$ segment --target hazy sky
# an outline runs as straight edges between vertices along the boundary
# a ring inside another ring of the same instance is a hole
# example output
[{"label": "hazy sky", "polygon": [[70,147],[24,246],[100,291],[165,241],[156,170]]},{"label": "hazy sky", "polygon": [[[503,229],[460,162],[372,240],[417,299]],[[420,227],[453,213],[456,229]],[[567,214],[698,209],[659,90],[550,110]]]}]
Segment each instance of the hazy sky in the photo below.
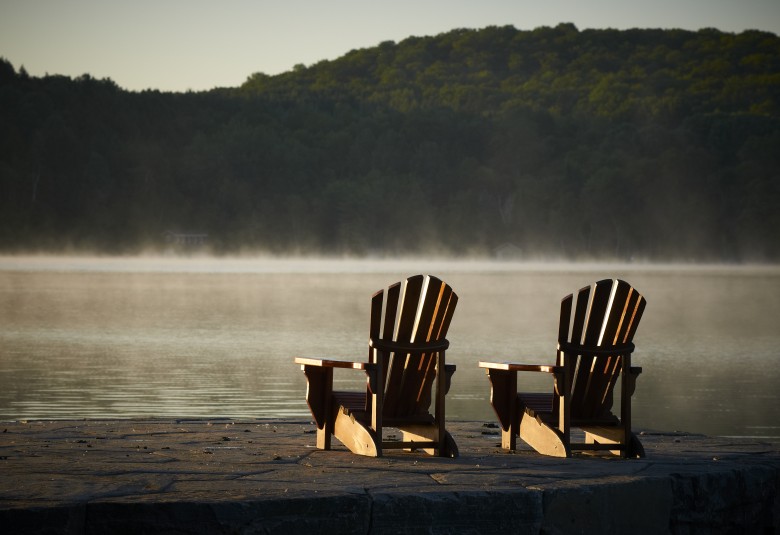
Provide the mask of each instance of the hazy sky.
[{"label": "hazy sky", "polygon": [[23,65],[30,75],[61,74],[75,77],[87,73],[96,78],[110,78],[123,88],[137,90],[152,88],[167,91],[205,90],[223,86],[236,87],[254,72],[275,74],[289,70],[296,64],[310,65],[324,59],[335,59],[352,49],[372,47],[386,40],[400,41],[409,36],[435,35],[456,28],[480,28],[490,25],[511,25],[524,30],[571,21],[579,28],[679,28],[695,30],[709,26],[733,33],[753,28],[780,34],[780,0],[395,0],[391,1],[341,0],[0,0],[0,56],[10,61],[17,70]]}]

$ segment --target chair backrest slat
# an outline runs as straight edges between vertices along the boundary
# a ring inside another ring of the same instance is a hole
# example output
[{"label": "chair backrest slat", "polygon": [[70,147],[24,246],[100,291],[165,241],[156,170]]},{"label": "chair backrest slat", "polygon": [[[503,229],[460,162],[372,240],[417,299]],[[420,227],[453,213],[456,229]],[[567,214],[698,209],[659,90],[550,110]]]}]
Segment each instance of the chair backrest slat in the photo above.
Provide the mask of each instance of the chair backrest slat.
[{"label": "chair backrest slat", "polygon": [[[436,353],[431,353],[416,355],[409,355],[407,368],[401,390],[402,405],[399,410],[404,414],[425,413],[430,406],[432,388],[436,375]],[[427,285],[424,289],[421,300],[412,341],[422,343],[440,340],[447,309],[450,303],[452,292],[451,288],[437,278],[432,276],[427,278]]]},{"label": "chair backrest slat", "polygon": [[[420,294],[424,277],[420,275],[408,278],[400,287],[400,292],[397,300],[392,303],[392,313],[389,308],[386,314],[385,325],[386,329],[383,333],[383,339],[393,341],[410,342]],[[398,411],[398,405],[400,401],[401,391],[399,385],[403,383],[406,369],[409,365],[408,356],[404,354],[395,353],[389,356],[389,363],[387,367],[387,380],[385,384],[384,405],[384,415],[395,415]]]},{"label": "chair backrest slat", "polygon": [[[589,346],[597,345],[605,312],[608,306],[609,292],[605,286],[604,281],[600,281],[587,290],[581,289],[579,293],[580,296],[588,295],[590,301],[585,304],[587,311],[585,315],[575,320],[584,322],[582,326],[578,326],[577,330],[583,332],[581,341],[573,338],[571,342]],[[572,405],[574,414],[582,408],[593,393],[591,389],[591,380],[593,376],[594,356],[585,354],[579,356],[572,385]],[[580,303],[578,298],[578,309]]]},{"label": "chair backrest slat", "polygon": [[642,295],[635,291],[635,293],[627,310],[625,320],[629,324],[622,329],[625,333],[622,343],[628,343],[632,342],[640,320],[643,314],[646,305],[646,301]]},{"label": "chair backrest slat", "polygon": [[385,307],[385,311],[384,322],[380,336],[383,339],[392,339],[394,334],[396,317],[402,286],[402,282],[397,282],[389,287],[387,290],[387,303]]},{"label": "chair backrest slat", "polygon": [[[386,291],[382,290],[376,292],[372,298],[371,311],[370,338],[375,339],[392,339],[393,334],[395,327],[395,322],[402,283],[398,282],[389,286]],[[390,367],[390,355],[386,354],[383,369],[383,376],[380,384],[385,385]],[[374,362],[374,353],[372,349],[369,349],[369,362]]]},{"label": "chair backrest slat", "polygon": [[570,338],[567,339],[578,343],[582,340],[584,327],[586,323],[586,317],[588,309],[591,287],[588,286],[583,288],[578,292],[576,305],[574,313],[574,317],[569,318],[565,321],[570,324],[566,331],[570,333]]},{"label": "chair backrest slat", "polygon": [[[620,372],[621,357],[617,355],[594,357],[592,361],[592,369],[586,394],[584,395],[581,410],[583,414],[594,415],[609,409],[612,405],[612,393]],[[626,282],[609,280],[596,283],[602,285],[604,294],[609,292],[608,308],[603,312],[600,319],[601,331],[596,346],[605,347],[616,344],[623,324],[624,314],[632,288]]]},{"label": "chair backrest slat", "polygon": [[[375,339],[381,338],[382,334],[382,317],[384,301],[384,290],[380,290],[373,295],[371,301],[370,323],[369,332],[369,337]],[[374,362],[374,353],[373,349],[369,348],[369,362]]]},{"label": "chair backrest slat", "polygon": [[[369,339],[378,339],[382,337],[383,317],[385,290],[380,290],[373,295],[371,301],[371,305],[369,335]],[[384,360],[382,370],[382,375],[379,384],[384,385],[387,379],[388,365],[388,360],[387,356],[375,351],[373,348],[369,347],[369,356],[368,361],[375,364],[377,355]],[[370,411],[371,403],[371,397],[366,395],[366,411]],[[392,294],[393,286],[388,289],[388,300],[392,300]]]},{"label": "chair backrest slat", "polygon": [[[421,342],[438,341],[445,338],[457,301],[457,296],[447,284],[432,276],[416,275],[393,285],[386,291],[377,292],[372,300],[372,325],[370,329],[372,338],[398,342]],[[384,356],[386,369],[383,416],[397,418],[426,412],[430,406],[432,386],[436,375],[435,354],[417,354],[395,353]],[[382,295],[385,295],[383,322],[381,330],[373,324],[383,313],[375,311],[377,306],[382,308]]]},{"label": "chair backrest slat", "polygon": [[578,291],[575,313],[571,315],[572,295],[565,297],[561,305],[561,324],[559,328],[559,340],[582,348],[576,359],[571,394],[572,418],[593,418],[608,415],[612,409],[614,387],[618,379],[621,367],[621,355],[594,355],[587,352],[587,348],[602,349],[631,342],[635,333],[646,303],[644,297],[623,280],[604,279]]},{"label": "chair backrest slat", "polygon": [[[569,333],[571,321],[571,317],[573,302],[573,294],[570,294],[564,298],[561,303],[561,308],[559,322],[559,327],[558,340],[569,340]],[[561,361],[556,364],[561,364]]]}]

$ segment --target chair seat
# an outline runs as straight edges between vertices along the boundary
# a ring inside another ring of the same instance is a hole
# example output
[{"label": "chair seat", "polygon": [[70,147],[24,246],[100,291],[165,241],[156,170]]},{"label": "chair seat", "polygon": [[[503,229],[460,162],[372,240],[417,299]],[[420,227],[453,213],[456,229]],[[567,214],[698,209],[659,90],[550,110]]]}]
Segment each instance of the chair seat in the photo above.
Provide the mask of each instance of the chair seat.
[{"label": "chair seat", "polygon": [[[370,422],[371,415],[367,408],[367,394],[359,392],[333,391],[333,398],[334,404],[358,421],[365,422]],[[402,418],[384,418],[384,425],[391,427],[411,425],[431,425],[435,423],[435,419],[429,413],[421,413],[417,415],[409,415]]]},{"label": "chair seat", "polygon": [[532,416],[550,415],[553,410],[553,394],[549,393],[518,393],[518,401],[521,410],[524,410]]},{"label": "chair seat", "polygon": [[357,392],[335,391],[332,393],[334,405],[342,407],[351,413],[366,412],[366,392]]},{"label": "chair seat", "polygon": [[[552,424],[557,424],[558,420],[558,415],[554,410],[554,394],[546,393],[518,393],[517,396],[520,411],[524,411],[531,416]],[[594,416],[583,418],[576,415],[572,415],[572,425],[609,426],[620,425],[620,420],[614,415],[610,413],[600,416]]]}]

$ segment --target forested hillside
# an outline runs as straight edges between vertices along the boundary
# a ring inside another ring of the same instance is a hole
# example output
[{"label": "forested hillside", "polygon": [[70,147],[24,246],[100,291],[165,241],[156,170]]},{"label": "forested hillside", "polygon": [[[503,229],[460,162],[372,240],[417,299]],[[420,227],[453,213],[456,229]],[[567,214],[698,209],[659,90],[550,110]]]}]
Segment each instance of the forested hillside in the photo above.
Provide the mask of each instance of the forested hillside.
[{"label": "forested hillside", "polygon": [[756,31],[733,34],[711,30],[577,30],[572,24],[529,31],[497,26],[387,42],[275,76],[255,73],[240,87],[193,93],[128,92],[108,80],[53,75],[37,78],[0,60],[0,252],[77,250],[128,253],[163,247],[165,231],[209,233],[209,246],[217,253],[252,251],[279,253],[492,255],[507,249],[526,257],[547,257],[701,261],[779,261],[780,249],[780,37]]}]

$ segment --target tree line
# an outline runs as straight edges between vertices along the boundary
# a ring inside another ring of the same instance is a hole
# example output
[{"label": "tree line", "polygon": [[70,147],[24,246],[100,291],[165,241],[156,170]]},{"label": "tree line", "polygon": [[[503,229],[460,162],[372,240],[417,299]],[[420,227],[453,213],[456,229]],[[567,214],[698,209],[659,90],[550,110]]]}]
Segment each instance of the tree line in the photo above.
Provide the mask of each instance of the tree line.
[{"label": "tree line", "polygon": [[492,256],[508,250],[525,257],[706,261],[778,261],[780,248],[780,37],[764,32],[723,33],[717,30],[579,30],[570,23],[523,32],[510,26],[451,32],[384,43],[274,76],[255,72],[239,87],[185,93],[129,92],[107,79],[53,75],[36,77],[0,58],[0,251],[76,250],[128,253],[164,246],[165,231],[208,233],[212,251],[374,255],[425,254]]}]

